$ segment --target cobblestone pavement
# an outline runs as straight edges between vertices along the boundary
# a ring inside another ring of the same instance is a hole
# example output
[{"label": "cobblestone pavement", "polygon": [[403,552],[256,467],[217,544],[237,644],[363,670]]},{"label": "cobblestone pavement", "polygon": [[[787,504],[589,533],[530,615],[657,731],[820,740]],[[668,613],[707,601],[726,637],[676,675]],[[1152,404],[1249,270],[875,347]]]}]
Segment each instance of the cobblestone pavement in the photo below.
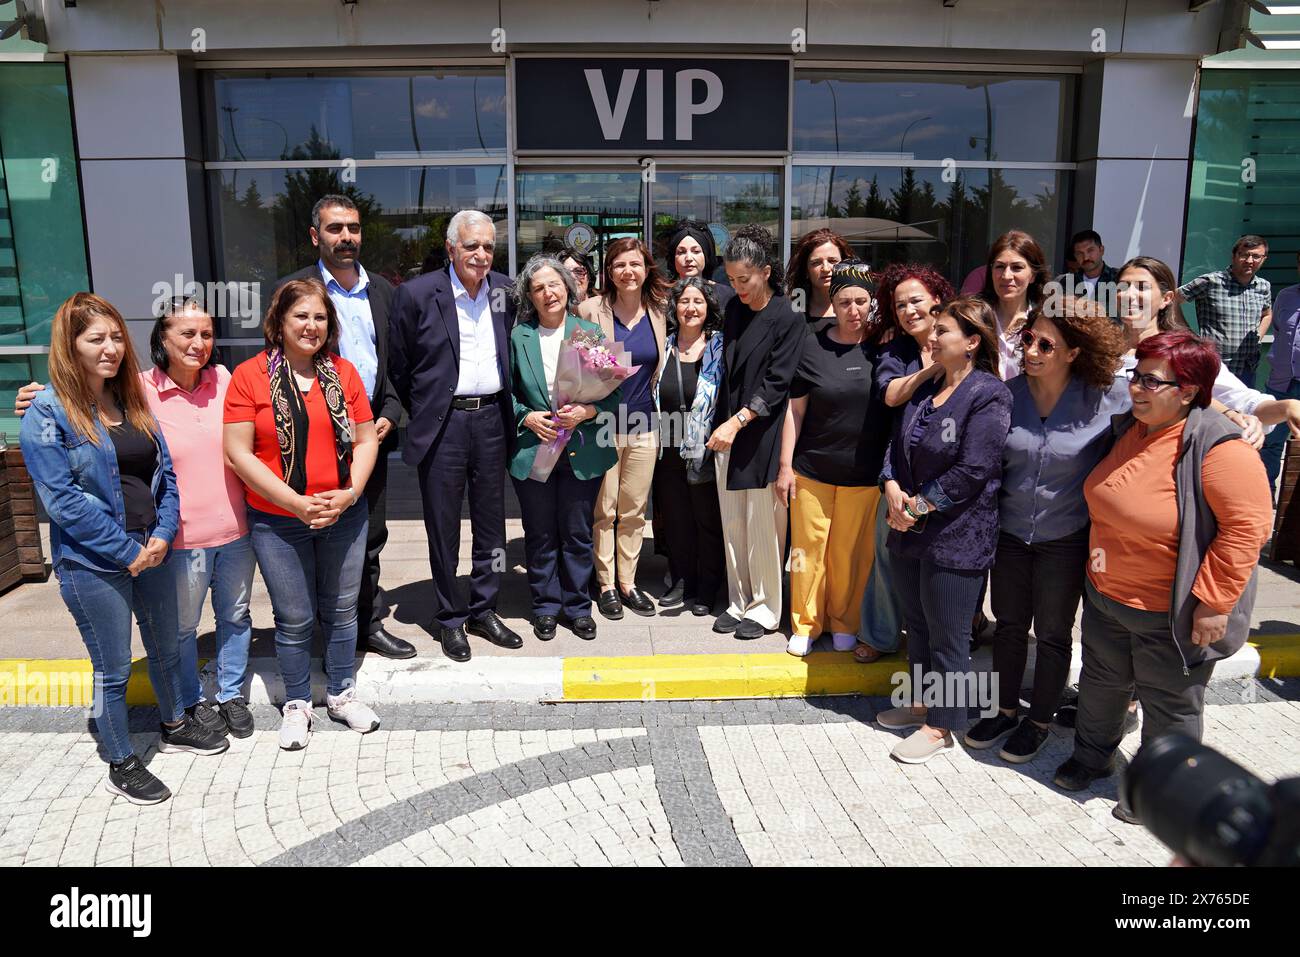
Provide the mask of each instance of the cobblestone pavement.
[{"label": "cobblestone pavement", "polygon": [[[132,710],[135,745],[176,796],[162,805],[140,808],[104,791],[105,768],[80,710],[14,709],[0,710],[0,865],[645,865],[1160,865],[1170,856],[1146,831],[1111,818],[1116,782],[1104,779],[1088,792],[1067,795],[1050,786],[1051,773],[1068,754],[1071,733],[1055,728],[1047,748],[1029,765],[1009,767],[990,752],[957,751],[920,766],[900,766],[887,756],[896,736],[869,722],[885,699],[814,699],[566,704],[405,705],[382,708],[383,729],[363,737],[321,719],[306,751],[284,752],[277,747],[275,708],[255,708],[259,731],[217,758],[156,753],[156,711]],[[1267,779],[1300,773],[1300,679],[1212,685],[1206,716],[1206,741]],[[1136,733],[1124,741],[1130,754],[1139,743]]]}]

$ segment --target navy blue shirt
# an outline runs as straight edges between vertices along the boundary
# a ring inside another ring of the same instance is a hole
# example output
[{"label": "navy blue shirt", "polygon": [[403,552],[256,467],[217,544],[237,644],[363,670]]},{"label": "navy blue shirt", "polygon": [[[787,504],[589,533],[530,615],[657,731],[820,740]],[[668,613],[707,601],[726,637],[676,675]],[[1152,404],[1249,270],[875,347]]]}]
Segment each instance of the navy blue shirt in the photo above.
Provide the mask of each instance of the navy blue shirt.
[{"label": "navy blue shirt", "polygon": [[615,341],[623,345],[628,350],[632,364],[639,367],[637,372],[623,382],[622,387],[623,402],[619,414],[619,429],[626,428],[626,434],[634,434],[648,431],[655,425],[655,404],[651,385],[659,360],[659,352],[652,324],[647,314],[643,316],[631,331],[615,316],[614,323]]},{"label": "navy blue shirt", "polygon": [[1131,404],[1127,378],[1118,375],[1109,391],[1098,390],[1073,376],[1046,420],[1042,420],[1024,374],[1006,382],[1012,397],[1011,425],[1003,453],[1003,472],[999,506],[1001,531],[1025,543],[1059,540],[1085,527],[1090,519],[1083,491],[1084,479],[1112,447],[1111,416],[1127,410]]}]

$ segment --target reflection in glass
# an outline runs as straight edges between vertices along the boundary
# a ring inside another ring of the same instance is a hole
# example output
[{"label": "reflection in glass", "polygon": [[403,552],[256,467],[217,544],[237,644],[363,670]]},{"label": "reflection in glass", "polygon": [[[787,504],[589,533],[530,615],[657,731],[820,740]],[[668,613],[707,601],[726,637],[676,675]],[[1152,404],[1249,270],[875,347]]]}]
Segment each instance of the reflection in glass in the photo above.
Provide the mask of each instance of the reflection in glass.
[{"label": "reflection in glass", "polygon": [[958,287],[970,271],[985,264],[989,245],[997,236],[1011,228],[1024,229],[1036,237],[1051,264],[1061,243],[1063,195],[1069,173],[1051,170],[959,169],[953,183],[944,182],[944,168],[852,167],[816,167],[795,167],[791,233],[795,240],[810,230],[827,227],[843,235],[863,260],[878,268],[895,261],[915,261],[933,265]]},{"label": "reflection in glass", "polygon": [[505,149],[506,96],[504,75],[499,69],[464,69],[453,71],[385,71],[375,70],[331,71],[326,77],[303,71],[275,73],[215,72],[209,76],[206,113],[207,155],[210,160],[245,161],[313,158],[318,140],[339,156],[357,159],[410,159],[446,151],[487,153]]},{"label": "reflection in glass", "polygon": [[[662,269],[666,267],[671,251],[666,248],[666,244],[677,223],[683,219],[697,220],[712,227],[720,254],[722,244],[717,242],[721,234],[733,235],[740,225],[756,223],[767,228],[776,240],[776,249],[781,249],[781,218],[780,174],[775,171],[660,171],[651,186],[654,233],[654,251]],[[712,279],[725,282],[725,272],[720,265]]]},{"label": "reflection in glass", "polygon": [[795,151],[867,152],[900,159],[1056,162],[1069,160],[1074,79],[1068,76],[931,73],[877,74],[855,71],[809,71],[796,72],[793,141]]},{"label": "reflection in glass", "polygon": [[557,252],[564,246],[566,233],[576,223],[585,223],[595,235],[595,245],[591,252],[597,273],[603,271],[603,251],[612,240],[629,236],[643,239],[642,183],[640,171],[560,171],[539,170],[519,172],[516,179],[517,257],[521,266],[537,252]]},{"label": "reflection in glass", "polygon": [[498,222],[498,238],[494,267],[503,272],[509,267],[504,225],[506,217],[506,184],[503,166],[357,167],[355,184],[341,182],[338,169],[242,169],[211,172],[219,280],[269,283],[318,259],[310,240],[311,210],[318,197],[330,193],[342,193],[352,198],[360,209],[363,232],[361,262],[365,268],[397,282],[445,264],[445,229],[452,215],[463,208],[479,208]]}]

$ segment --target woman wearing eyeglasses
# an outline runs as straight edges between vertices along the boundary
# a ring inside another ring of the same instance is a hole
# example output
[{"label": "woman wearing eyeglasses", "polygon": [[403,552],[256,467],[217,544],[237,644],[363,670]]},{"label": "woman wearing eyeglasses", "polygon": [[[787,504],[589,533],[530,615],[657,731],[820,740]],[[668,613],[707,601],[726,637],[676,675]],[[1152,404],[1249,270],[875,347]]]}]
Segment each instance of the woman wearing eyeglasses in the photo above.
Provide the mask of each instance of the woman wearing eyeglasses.
[{"label": "woman wearing eyeglasses", "polygon": [[559,257],[562,264],[570,273],[574,279],[577,292],[577,301],[580,303],[595,295],[594,283],[595,273],[590,256],[566,246]]},{"label": "woman wearing eyeglasses", "polygon": [[[1116,374],[1124,345],[1122,333],[1095,301],[1072,298],[1048,299],[1032,326],[1022,331],[1020,345],[1024,373],[1007,382],[1012,398],[1011,426],[1003,453],[1003,477],[999,503],[1000,533],[991,578],[991,600],[996,623],[992,661],[999,688],[999,713],[975,723],[963,740],[973,749],[989,749],[1010,734],[998,756],[1011,763],[1025,763],[1035,756],[1049,737],[1049,727],[1067,680],[1071,659],[1072,630],[1082,593],[1088,553],[1088,516],[1083,494],[1083,480],[1110,448],[1112,416],[1129,408],[1127,381]],[[1017,719],[1031,626],[1036,640],[1036,661],[1029,714]]]},{"label": "woman wearing eyeglasses", "polygon": [[[1055,783],[1066,790],[1077,791],[1113,773],[1113,760],[1122,735],[1127,706],[1134,688],[1143,707],[1142,742],[1173,731],[1200,740],[1205,690],[1217,661],[1238,651],[1247,637],[1254,603],[1259,552],[1271,530],[1271,499],[1261,459],[1239,439],[1239,428],[1208,406],[1220,360],[1213,346],[1187,331],[1152,335],[1138,344],[1130,391],[1133,412],[1114,420],[1115,446],[1087,477],[1083,486],[1091,521],[1085,607],[1082,621],[1083,659],[1074,754],[1056,770]],[[1116,817],[1136,821],[1131,809],[1116,807]]]}]

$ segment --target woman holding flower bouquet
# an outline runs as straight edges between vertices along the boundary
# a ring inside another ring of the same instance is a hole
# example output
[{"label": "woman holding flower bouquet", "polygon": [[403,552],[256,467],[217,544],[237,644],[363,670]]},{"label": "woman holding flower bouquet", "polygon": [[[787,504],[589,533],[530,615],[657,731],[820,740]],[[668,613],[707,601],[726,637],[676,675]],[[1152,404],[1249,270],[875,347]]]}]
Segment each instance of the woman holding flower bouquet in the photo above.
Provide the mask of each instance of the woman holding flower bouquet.
[{"label": "woman holding flower bouquet", "polygon": [[578,296],[573,276],[555,257],[538,254],[528,261],[516,280],[517,320],[510,337],[513,378],[511,386],[517,432],[509,469],[521,507],[524,528],[527,574],[532,598],[534,634],[541,640],[552,639],[561,621],[583,640],[596,636],[589,589],[593,570],[593,514],[602,479],[617,461],[619,453],[611,444],[598,442],[597,413],[615,414],[622,397],[617,377],[626,375],[626,367],[605,379],[613,388],[600,400],[568,401],[566,382],[594,379],[593,362],[579,355],[573,339],[575,331],[589,343],[601,337],[599,327],[577,316]]},{"label": "woman holding flower bouquet", "polygon": [[665,352],[666,325],[663,309],[666,284],[649,249],[639,240],[628,236],[607,245],[601,296],[582,302],[578,315],[598,325],[606,339],[625,348],[636,371],[624,383],[614,431],[617,459],[606,475],[596,505],[594,521],[595,569],[599,589],[598,606],[603,616],[612,620],[622,619],[624,604],[638,615],[653,616],[656,612],[653,600],[636,585],[636,574],[644,538],[645,514],[658,452],[655,392]]}]

